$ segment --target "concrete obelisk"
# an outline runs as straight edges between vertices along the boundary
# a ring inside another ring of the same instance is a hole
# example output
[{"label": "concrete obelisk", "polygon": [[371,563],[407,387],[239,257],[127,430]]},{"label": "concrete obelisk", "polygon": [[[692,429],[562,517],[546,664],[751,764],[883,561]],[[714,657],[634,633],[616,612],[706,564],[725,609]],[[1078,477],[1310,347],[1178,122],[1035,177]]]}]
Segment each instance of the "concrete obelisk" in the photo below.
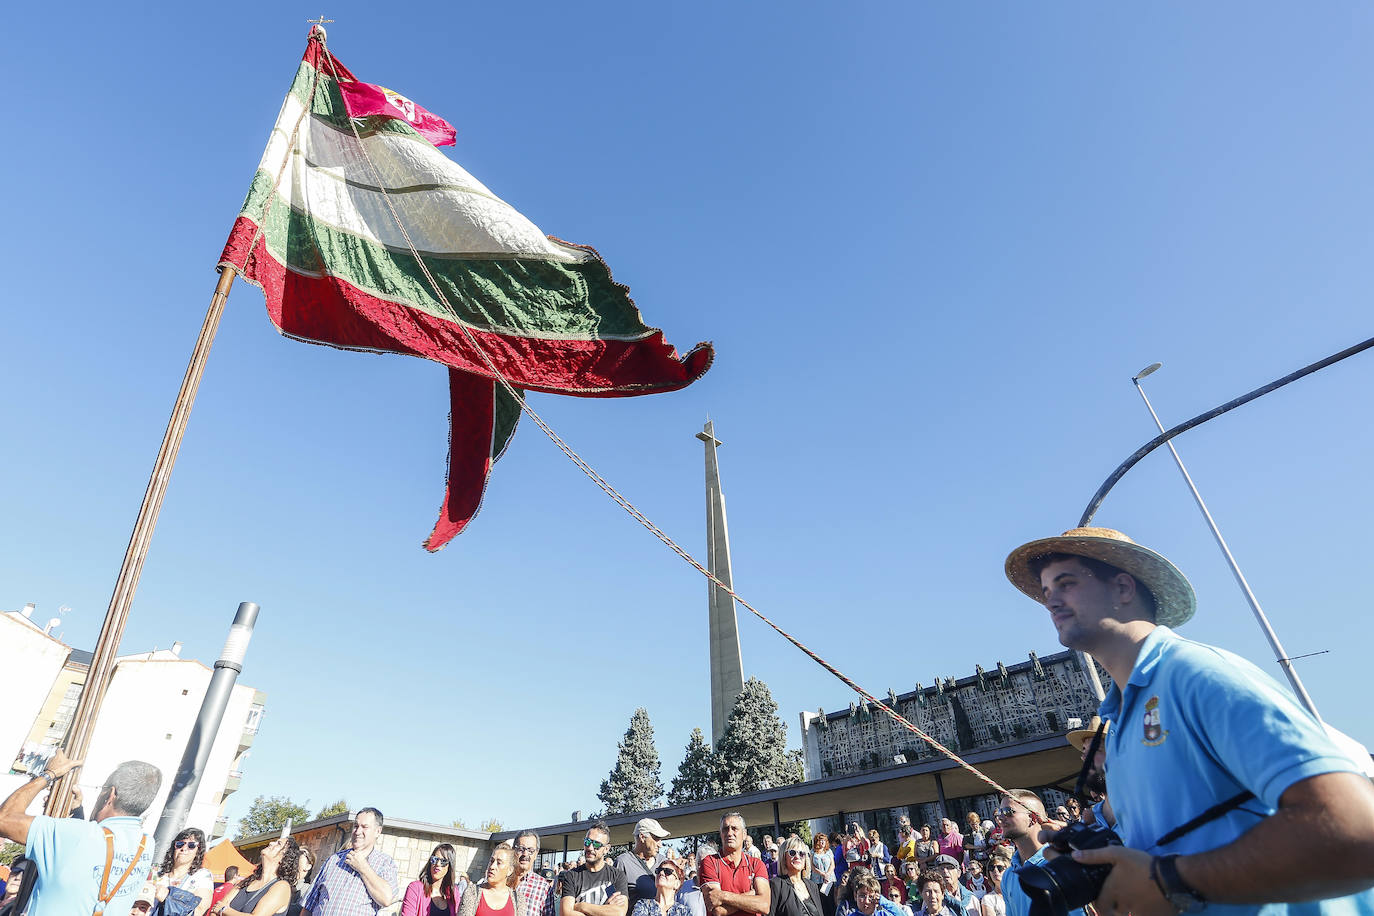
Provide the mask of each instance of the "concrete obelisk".
[{"label": "concrete obelisk", "polygon": [[[710,667],[713,747],[721,741],[731,711],[743,687],[741,656],[734,599],[715,583],[708,583]],[[708,420],[702,432],[695,436],[705,444],[705,469],[707,524],[707,566],[720,582],[733,589],[725,506],[716,451],[722,443],[714,437],[712,422]]]}]

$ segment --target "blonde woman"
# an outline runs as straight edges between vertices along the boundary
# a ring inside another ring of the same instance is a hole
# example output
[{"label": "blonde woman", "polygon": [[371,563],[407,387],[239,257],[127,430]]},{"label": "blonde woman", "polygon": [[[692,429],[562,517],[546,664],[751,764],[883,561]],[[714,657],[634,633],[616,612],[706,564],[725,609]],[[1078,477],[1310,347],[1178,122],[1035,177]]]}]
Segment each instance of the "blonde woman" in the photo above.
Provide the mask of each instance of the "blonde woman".
[{"label": "blonde woman", "polygon": [[458,909],[458,916],[525,916],[522,904],[510,887],[510,879],[514,872],[514,851],[512,847],[504,845],[493,850],[482,882],[470,884],[464,893]]},{"label": "blonde woman", "polygon": [[[812,878],[813,864],[813,853],[799,837],[793,836],[788,838],[780,852],[778,876],[770,881],[771,898],[769,916],[822,916],[821,890]],[[826,851],[824,858],[832,860],[830,854]]]}]

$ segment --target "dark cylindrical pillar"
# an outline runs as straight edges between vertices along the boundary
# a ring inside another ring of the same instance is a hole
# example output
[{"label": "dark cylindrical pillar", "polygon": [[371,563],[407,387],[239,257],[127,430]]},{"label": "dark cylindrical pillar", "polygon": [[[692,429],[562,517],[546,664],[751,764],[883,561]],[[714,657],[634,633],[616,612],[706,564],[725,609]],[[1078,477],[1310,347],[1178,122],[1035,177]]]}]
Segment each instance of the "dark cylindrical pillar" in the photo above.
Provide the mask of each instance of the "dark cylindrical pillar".
[{"label": "dark cylindrical pillar", "polygon": [[237,678],[240,672],[259,609],[257,603],[241,602],[238,608],[220,657],[217,661],[197,719],[189,738],[155,833],[154,862],[160,861],[174,838],[183,828]]}]

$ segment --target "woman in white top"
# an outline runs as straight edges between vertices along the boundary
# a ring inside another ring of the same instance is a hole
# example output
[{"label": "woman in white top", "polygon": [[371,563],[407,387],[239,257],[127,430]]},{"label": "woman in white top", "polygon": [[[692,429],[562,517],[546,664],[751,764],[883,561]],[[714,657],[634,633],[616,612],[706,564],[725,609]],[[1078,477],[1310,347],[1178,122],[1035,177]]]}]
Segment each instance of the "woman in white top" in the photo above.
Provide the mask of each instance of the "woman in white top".
[{"label": "woman in white top", "polygon": [[156,899],[160,902],[166,900],[172,886],[188,892],[199,898],[199,902],[192,916],[204,916],[210,904],[213,893],[213,879],[210,871],[202,866],[206,850],[206,836],[199,828],[187,828],[178,834],[167,851],[155,877]]},{"label": "woman in white top", "polygon": [[869,867],[876,877],[884,874],[884,865],[890,860],[890,856],[876,829],[870,829],[868,833],[868,847]]},{"label": "woman in white top", "polygon": [[985,874],[985,886],[986,890],[980,901],[980,906],[983,916],[1006,916],[1006,906],[1001,890],[1001,880],[1006,871],[1010,866],[1009,860],[999,855],[993,855],[988,858]]}]

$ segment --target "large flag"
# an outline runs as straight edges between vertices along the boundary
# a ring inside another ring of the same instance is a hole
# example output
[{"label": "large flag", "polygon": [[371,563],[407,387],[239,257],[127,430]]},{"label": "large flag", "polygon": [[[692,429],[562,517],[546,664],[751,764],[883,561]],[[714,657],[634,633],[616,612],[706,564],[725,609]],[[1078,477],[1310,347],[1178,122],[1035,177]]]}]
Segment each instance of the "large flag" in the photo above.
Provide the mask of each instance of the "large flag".
[{"label": "large flag", "polygon": [[283,334],[312,343],[420,356],[449,367],[451,409],[448,484],[440,518],[424,547],[436,551],[465,528],[479,509],[490,468],[507,446],[519,416],[519,404],[494,377],[493,369],[518,389],[597,397],[618,397],[674,390],[690,384],[708,370],[714,351],[703,342],[681,357],[657,329],[646,326],[628,293],[593,249],[551,238],[441,152],[408,121],[386,114],[350,120],[338,83],[357,80],[325,47],[321,32],[315,29],[220,260],[263,289],[270,318]]}]

